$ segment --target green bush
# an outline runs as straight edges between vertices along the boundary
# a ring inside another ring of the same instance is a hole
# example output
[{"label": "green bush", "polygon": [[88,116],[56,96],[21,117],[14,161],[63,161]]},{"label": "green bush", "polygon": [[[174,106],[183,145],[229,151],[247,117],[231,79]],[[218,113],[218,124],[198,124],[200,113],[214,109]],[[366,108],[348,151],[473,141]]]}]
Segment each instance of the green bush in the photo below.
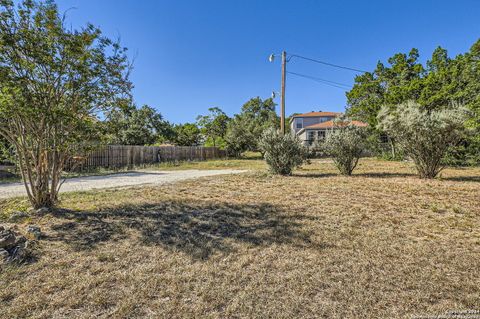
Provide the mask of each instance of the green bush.
[{"label": "green bush", "polygon": [[258,97],[251,99],[242,106],[240,113],[235,115],[228,123],[226,133],[224,137],[226,146],[225,148],[229,156],[240,157],[245,151],[253,151],[255,152],[260,150],[259,141],[265,130],[271,127],[278,127],[280,123],[275,111],[275,103],[271,98],[264,100]]},{"label": "green bush", "polygon": [[240,157],[242,153],[252,149],[251,144],[253,140],[255,140],[254,136],[241,124],[242,120],[237,117],[229,123],[227,132],[225,138],[226,149],[229,156],[234,157]]},{"label": "green bush", "polygon": [[308,149],[304,147],[298,137],[289,133],[283,134],[279,131],[273,128],[269,128],[263,133],[259,142],[259,148],[264,153],[264,157],[272,173],[282,175],[289,175],[292,173],[293,169],[303,164],[308,159]]},{"label": "green bush", "polygon": [[468,117],[468,110],[461,106],[455,105],[434,110],[428,110],[416,103],[412,101],[399,105],[393,109],[389,107],[383,107],[378,116],[378,128],[384,131],[395,139],[405,154],[414,161],[418,174],[422,178],[434,178],[445,166],[448,152],[460,142],[464,139],[466,131],[465,126],[465,122]]},{"label": "green bush", "polygon": [[326,139],[320,146],[322,153],[332,158],[336,167],[337,167],[341,174],[350,176],[356,167],[367,146],[366,134],[365,133],[365,128],[355,126],[348,123],[348,121],[343,121],[341,125],[337,126],[335,130],[327,135]]}]

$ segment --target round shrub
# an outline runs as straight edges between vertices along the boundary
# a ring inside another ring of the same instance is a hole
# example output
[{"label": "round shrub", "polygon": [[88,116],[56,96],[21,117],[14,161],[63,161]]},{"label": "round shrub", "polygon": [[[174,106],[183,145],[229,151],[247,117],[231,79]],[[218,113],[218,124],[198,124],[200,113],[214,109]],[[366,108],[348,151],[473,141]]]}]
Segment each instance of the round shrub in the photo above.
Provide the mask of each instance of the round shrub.
[{"label": "round shrub", "polygon": [[351,175],[366,148],[367,141],[365,135],[365,128],[359,127],[352,125],[347,122],[342,122],[342,125],[337,126],[333,132],[329,132],[325,140],[320,147],[322,153],[332,158],[336,167],[337,167],[341,174],[346,175]]},{"label": "round shrub", "polygon": [[259,146],[264,155],[264,157],[272,173],[282,175],[291,175],[293,169],[303,164],[307,160],[308,154],[308,149],[304,146],[302,144],[298,137],[290,133],[283,134],[276,129],[270,128],[263,133],[259,142]]},{"label": "round shrub", "polygon": [[407,156],[411,158],[415,164],[419,177],[424,178],[434,178],[445,166],[445,158],[449,149],[457,145],[462,140],[466,133],[465,122],[467,119],[469,111],[461,105],[454,105],[433,110],[429,110],[414,102],[410,101],[403,104],[393,107],[384,106],[379,113],[378,118],[379,121],[378,128],[384,131],[395,139]]}]

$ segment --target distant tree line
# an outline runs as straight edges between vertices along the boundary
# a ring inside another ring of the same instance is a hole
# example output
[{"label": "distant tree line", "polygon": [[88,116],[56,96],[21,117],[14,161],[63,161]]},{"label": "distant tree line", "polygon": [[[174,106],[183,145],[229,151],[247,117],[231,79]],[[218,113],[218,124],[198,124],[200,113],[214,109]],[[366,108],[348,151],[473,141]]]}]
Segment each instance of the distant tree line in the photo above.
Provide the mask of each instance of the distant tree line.
[{"label": "distant tree line", "polygon": [[108,113],[104,121],[98,123],[102,131],[103,142],[109,144],[138,145],[171,144],[182,146],[204,145],[218,147],[228,150],[230,155],[239,156],[246,151],[256,151],[260,150],[258,145],[260,136],[267,128],[279,126],[279,119],[275,111],[275,104],[271,98],[263,100],[259,97],[255,97],[246,102],[241,108],[239,113],[230,118],[224,111],[217,107],[209,108],[207,115],[199,115],[194,123],[172,124],[164,119],[162,115],[154,108],[146,105],[139,108],[134,105],[122,108],[117,108]]}]

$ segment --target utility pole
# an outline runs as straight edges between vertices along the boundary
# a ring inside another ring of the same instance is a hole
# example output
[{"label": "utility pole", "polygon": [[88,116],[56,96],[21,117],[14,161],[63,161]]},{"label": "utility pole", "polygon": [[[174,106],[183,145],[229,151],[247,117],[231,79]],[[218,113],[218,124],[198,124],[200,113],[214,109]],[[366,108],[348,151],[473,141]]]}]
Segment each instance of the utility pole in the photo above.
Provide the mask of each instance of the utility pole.
[{"label": "utility pole", "polygon": [[281,95],[281,130],[282,134],[285,134],[285,92],[286,72],[286,68],[287,56],[286,51],[282,51],[282,68]]}]

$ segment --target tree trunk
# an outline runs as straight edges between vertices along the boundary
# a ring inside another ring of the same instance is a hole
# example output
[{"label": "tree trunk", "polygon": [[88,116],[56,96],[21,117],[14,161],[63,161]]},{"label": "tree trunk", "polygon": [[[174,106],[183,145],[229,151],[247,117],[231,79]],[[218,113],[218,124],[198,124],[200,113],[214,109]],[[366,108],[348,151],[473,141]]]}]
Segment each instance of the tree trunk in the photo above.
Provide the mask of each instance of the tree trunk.
[{"label": "tree trunk", "polygon": [[395,159],[396,157],[396,145],[393,139],[389,138],[390,148],[391,146],[391,151],[392,159]]},{"label": "tree trunk", "polygon": [[54,207],[58,199],[58,193],[61,183],[61,174],[63,167],[63,162],[64,156],[54,152],[49,152],[40,147],[37,152],[30,152],[26,149],[18,149],[19,161],[25,186],[32,206],[36,209],[44,207]]}]

